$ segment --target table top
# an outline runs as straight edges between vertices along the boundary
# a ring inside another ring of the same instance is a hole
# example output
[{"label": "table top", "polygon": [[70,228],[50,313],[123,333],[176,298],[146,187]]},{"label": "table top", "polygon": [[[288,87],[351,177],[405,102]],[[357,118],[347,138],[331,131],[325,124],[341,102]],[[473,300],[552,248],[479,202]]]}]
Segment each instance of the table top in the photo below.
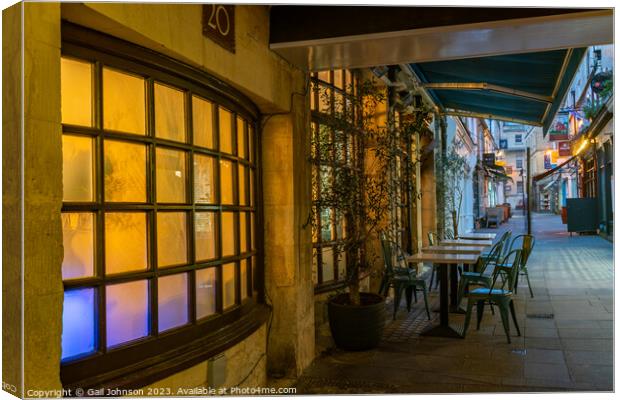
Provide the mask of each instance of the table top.
[{"label": "table top", "polygon": [[460,239],[479,240],[492,240],[498,235],[495,233],[463,233],[465,234],[460,234],[458,238]]},{"label": "table top", "polygon": [[436,245],[422,248],[422,253],[432,253],[455,254],[480,254],[485,250],[485,246],[450,246]]},{"label": "table top", "polygon": [[444,246],[477,246],[475,247],[484,246],[492,246],[493,242],[490,240],[479,240],[459,239],[451,239],[445,240],[440,242],[439,245]]},{"label": "table top", "polygon": [[406,258],[407,262],[417,263],[420,262],[428,262],[442,264],[473,264],[477,262],[479,255],[477,254],[453,254],[431,253],[418,253],[411,255]]}]

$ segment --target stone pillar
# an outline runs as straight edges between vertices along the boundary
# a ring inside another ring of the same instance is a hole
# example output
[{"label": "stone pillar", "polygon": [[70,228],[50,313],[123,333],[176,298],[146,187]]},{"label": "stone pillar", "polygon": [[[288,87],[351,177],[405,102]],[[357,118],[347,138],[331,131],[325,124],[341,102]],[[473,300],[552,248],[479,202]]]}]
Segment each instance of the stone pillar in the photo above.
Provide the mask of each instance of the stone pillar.
[{"label": "stone pillar", "polygon": [[24,246],[23,265],[24,299],[24,386],[28,397],[27,389],[59,389],[61,385],[59,374],[60,369],[63,290],[61,267],[63,255],[61,219],[62,195],[62,160],[60,82],[60,57],[61,53],[60,20],[60,3],[24,3],[25,54],[24,63],[24,94],[23,169],[24,218],[23,223]]},{"label": "stone pillar", "polygon": [[267,303],[271,305],[273,314],[271,325],[268,330],[268,371],[275,375],[298,376],[314,357],[315,336],[314,323],[314,291],[312,279],[312,262],[311,227],[309,220],[311,192],[311,169],[308,160],[310,144],[308,105],[305,96],[293,95],[291,112],[265,117],[262,132],[262,166],[264,225],[265,294]]},{"label": "stone pillar", "polygon": [[3,281],[3,296],[2,319],[3,323],[2,338],[3,351],[2,357],[4,390],[16,396],[23,397],[22,390],[21,338],[22,312],[21,258],[23,250],[21,242],[22,229],[21,218],[22,209],[21,194],[21,166],[22,158],[20,153],[22,133],[21,75],[22,71],[21,54],[21,33],[22,29],[21,14],[23,3],[18,3],[3,11],[3,107],[2,112],[3,132],[2,139],[3,161],[3,215],[2,219],[3,235],[2,251],[3,255],[2,275]]}]

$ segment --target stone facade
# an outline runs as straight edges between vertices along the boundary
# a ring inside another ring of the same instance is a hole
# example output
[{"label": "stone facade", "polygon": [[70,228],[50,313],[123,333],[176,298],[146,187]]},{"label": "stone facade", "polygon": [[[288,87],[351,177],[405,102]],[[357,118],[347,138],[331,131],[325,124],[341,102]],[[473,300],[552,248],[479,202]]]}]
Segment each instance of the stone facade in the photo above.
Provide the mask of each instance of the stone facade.
[{"label": "stone facade", "polygon": [[[15,301],[4,301],[4,381],[21,389],[20,372],[23,368],[25,389],[53,390],[61,388],[60,372],[63,290],[61,267],[63,254],[61,221],[62,191],[62,165],[60,96],[61,19],[146,47],[198,68],[243,92],[258,106],[262,115],[263,212],[265,221],[263,228],[267,302],[272,308],[272,321],[226,352],[226,385],[260,386],[266,384],[267,370],[282,371],[291,376],[297,376],[314,359],[314,297],[311,275],[311,229],[302,227],[308,216],[310,193],[310,172],[306,165],[306,156],[309,146],[309,128],[306,75],[268,49],[269,13],[266,6],[236,6],[236,52],[231,53],[202,36],[202,5],[93,3],[87,4],[21,3],[3,12],[3,79],[4,85],[3,134],[3,200],[4,298]],[[153,384],[189,388],[207,384],[207,361]],[[20,279],[24,278],[24,366],[20,365],[21,290]],[[20,103],[22,78],[24,85],[24,108]],[[19,239],[23,233],[25,247],[22,252]],[[24,12],[24,26],[20,25],[22,8]],[[18,42],[24,29],[25,43]],[[25,65],[20,64],[23,49]],[[24,152],[20,151],[22,139]]]}]

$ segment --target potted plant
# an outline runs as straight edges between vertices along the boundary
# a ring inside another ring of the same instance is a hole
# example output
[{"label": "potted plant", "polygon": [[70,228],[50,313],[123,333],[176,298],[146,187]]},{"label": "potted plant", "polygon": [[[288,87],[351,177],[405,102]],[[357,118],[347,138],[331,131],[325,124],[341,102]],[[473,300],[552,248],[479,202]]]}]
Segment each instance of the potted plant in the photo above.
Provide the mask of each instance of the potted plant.
[{"label": "potted plant", "polygon": [[[355,95],[336,98],[329,92],[320,93],[322,103],[332,110],[331,114],[325,116],[318,135],[313,136],[311,162],[316,173],[315,178],[321,182],[314,189],[321,192],[313,194],[312,220],[315,228],[326,209],[337,225],[344,224],[344,237],[336,243],[338,254],[346,254],[346,291],[333,296],[328,302],[328,313],[331,332],[337,346],[349,350],[361,350],[375,347],[380,342],[385,322],[385,308],[383,296],[360,291],[361,270],[367,271],[372,262],[368,249],[370,241],[377,240],[379,230],[385,228],[393,193],[394,177],[387,173],[397,156],[403,158],[403,144],[407,135],[411,135],[415,126],[421,126],[420,118],[413,123],[405,123],[397,127],[392,121],[386,124],[377,123],[377,108],[386,102],[385,89],[379,88],[374,81],[368,80],[358,84]],[[418,160],[407,160],[412,163]]]}]

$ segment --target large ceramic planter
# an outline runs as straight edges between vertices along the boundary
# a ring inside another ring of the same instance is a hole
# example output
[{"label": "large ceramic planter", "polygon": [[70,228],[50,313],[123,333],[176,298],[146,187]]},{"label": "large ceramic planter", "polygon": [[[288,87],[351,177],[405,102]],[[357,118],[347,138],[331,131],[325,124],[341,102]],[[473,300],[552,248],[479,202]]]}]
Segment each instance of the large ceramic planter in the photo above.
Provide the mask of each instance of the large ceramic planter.
[{"label": "large ceramic planter", "polygon": [[328,303],[328,308],[329,322],[332,335],[337,346],[342,349],[355,351],[372,349],[380,344],[385,324],[385,311],[384,298],[379,295],[371,293],[360,293],[361,301],[361,305],[355,306],[348,304],[348,293],[343,293],[332,298]]}]

